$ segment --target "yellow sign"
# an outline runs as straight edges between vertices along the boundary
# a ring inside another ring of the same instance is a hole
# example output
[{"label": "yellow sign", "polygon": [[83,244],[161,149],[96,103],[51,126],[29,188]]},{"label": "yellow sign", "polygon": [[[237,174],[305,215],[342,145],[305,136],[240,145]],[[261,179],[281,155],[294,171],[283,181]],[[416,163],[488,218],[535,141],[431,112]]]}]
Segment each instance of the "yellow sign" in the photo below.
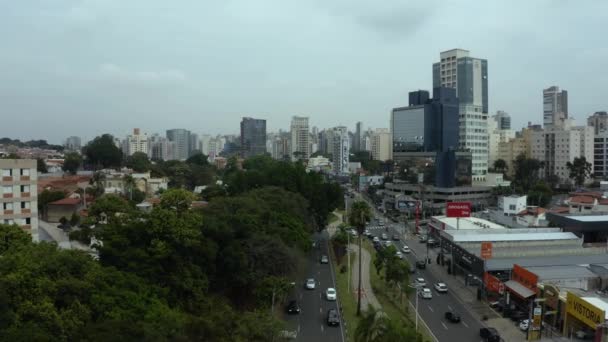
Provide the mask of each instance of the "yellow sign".
[{"label": "yellow sign", "polygon": [[605,319],[605,312],[571,292],[567,292],[567,308],[566,312],[579,320],[584,323],[592,329],[596,329],[598,325],[604,323]]}]

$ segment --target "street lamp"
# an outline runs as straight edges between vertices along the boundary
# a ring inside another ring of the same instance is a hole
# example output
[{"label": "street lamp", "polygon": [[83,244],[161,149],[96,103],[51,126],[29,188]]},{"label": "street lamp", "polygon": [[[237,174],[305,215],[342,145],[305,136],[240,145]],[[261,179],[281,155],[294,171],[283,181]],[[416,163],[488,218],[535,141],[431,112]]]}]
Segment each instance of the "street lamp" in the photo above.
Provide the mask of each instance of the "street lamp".
[{"label": "street lamp", "polygon": [[419,317],[418,308],[418,303],[419,291],[421,286],[420,284],[416,284],[414,285],[407,285],[411,288],[417,289],[416,290],[415,311],[416,311],[415,330],[417,334],[418,331],[418,315]]}]

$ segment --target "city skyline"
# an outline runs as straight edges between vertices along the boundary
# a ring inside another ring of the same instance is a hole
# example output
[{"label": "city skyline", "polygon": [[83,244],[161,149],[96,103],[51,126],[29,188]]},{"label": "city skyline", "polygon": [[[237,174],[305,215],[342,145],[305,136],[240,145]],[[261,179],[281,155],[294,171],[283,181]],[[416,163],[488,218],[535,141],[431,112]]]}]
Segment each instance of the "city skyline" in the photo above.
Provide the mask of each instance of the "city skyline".
[{"label": "city skyline", "polygon": [[[4,112],[12,114],[12,126],[0,128],[0,135],[25,140],[45,136],[50,142],[58,143],[72,134],[87,140],[106,132],[119,136],[127,134],[132,126],[147,132],[162,132],[169,127],[187,127],[193,132],[238,134],[238,124],[242,116],[258,117],[268,121],[268,131],[287,129],[292,115],[310,116],[311,126],[326,127],[345,125],[351,129],[358,120],[368,127],[387,127],[391,108],[406,105],[408,91],[432,88],[431,66],[440,52],[454,48],[466,49],[490,62],[490,115],[501,109],[511,114],[514,128],[525,126],[527,121],[542,122],[542,90],[554,84],[569,91],[570,116],[581,122],[594,112],[605,110],[599,77],[592,77],[602,66],[608,54],[601,41],[602,15],[608,4],[553,3],[489,4],[444,4],[439,2],[411,5],[389,2],[381,8],[362,2],[306,3],[290,4],[270,1],[254,6],[238,1],[222,4],[182,3],[168,12],[156,1],[148,1],[135,31],[129,23],[142,9],[142,3],[59,1],[37,7],[26,3],[12,2],[2,5],[4,24],[12,29],[0,30],[7,53],[0,56],[0,70],[6,79],[0,89]],[[458,25],[459,18],[474,10],[479,19],[467,25]],[[301,14],[316,24],[303,27],[293,23]],[[517,10],[517,25],[501,19]],[[565,21],[572,25],[554,25]],[[441,29],[452,23],[450,30]]]}]

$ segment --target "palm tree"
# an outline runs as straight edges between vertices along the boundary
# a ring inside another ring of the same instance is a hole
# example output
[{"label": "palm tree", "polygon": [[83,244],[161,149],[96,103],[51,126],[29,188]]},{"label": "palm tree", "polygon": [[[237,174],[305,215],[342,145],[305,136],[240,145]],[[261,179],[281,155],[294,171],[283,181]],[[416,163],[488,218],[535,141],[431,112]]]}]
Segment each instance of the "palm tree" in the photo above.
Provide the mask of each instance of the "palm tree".
[{"label": "palm tree", "polygon": [[376,320],[376,316],[378,313],[372,306],[368,306],[368,310],[364,315],[359,321],[356,329],[354,335],[354,342],[367,342],[373,339],[374,334],[375,336]]},{"label": "palm tree", "polygon": [[135,180],[134,179],[131,175],[127,174],[123,176],[123,183],[125,188],[129,190],[129,199],[132,200],[132,195],[133,191],[132,191],[135,184]]},{"label": "palm tree", "polygon": [[351,208],[349,215],[349,223],[356,228],[358,233],[359,257],[359,265],[358,270],[359,274],[358,281],[358,292],[357,315],[359,316],[361,312],[361,285],[362,263],[361,259],[362,247],[362,238],[365,228],[366,224],[371,218],[371,210],[367,203],[363,201],[356,201]]}]

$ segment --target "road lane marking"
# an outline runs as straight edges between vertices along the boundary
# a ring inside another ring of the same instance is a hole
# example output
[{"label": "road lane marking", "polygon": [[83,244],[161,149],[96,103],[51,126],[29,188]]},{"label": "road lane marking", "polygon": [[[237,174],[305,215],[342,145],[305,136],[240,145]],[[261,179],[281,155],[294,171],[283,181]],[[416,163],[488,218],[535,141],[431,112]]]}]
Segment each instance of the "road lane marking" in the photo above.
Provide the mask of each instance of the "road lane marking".
[{"label": "road lane marking", "polygon": [[434,312],[434,311],[430,305],[427,305],[430,311],[433,312]]},{"label": "road lane marking", "polygon": [[321,332],[324,332],[324,326],[325,325],[321,324]]},{"label": "road lane marking", "polygon": [[446,323],[441,322],[442,326],[447,330],[448,330],[448,327],[444,324]]},{"label": "road lane marking", "polygon": [[297,329],[298,333],[299,334],[301,329],[301,325],[299,323],[298,326],[298,331]]},{"label": "road lane marking", "polygon": [[467,322],[461,321],[461,322],[466,328],[470,328],[469,327],[466,323]]},{"label": "road lane marking", "polygon": [[319,293],[320,298],[322,301],[322,295],[323,294]]},{"label": "road lane marking", "polygon": [[447,306],[449,311],[454,311],[452,309],[449,305]]}]

